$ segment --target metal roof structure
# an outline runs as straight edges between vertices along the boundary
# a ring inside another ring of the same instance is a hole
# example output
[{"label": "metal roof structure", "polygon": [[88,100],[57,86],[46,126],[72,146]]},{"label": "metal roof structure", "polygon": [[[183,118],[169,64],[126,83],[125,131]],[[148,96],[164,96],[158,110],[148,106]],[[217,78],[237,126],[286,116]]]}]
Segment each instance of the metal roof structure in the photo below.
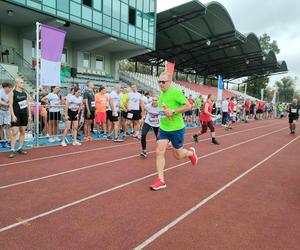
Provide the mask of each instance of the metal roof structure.
[{"label": "metal roof structure", "polygon": [[272,51],[268,53],[263,52],[260,46],[259,40],[256,35],[252,33],[245,35],[237,31],[227,10],[219,2],[214,2],[204,5],[196,0],[184,4],[157,14],[157,33],[156,50],[133,58],[132,60],[152,65],[157,65],[167,60],[175,63],[176,70],[183,72],[195,74],[203,76],[216,75],[220,74],[226,79],[233,79],[256,74],[277,74],[288,70],[285,62],[278,62],[275,55]]}]

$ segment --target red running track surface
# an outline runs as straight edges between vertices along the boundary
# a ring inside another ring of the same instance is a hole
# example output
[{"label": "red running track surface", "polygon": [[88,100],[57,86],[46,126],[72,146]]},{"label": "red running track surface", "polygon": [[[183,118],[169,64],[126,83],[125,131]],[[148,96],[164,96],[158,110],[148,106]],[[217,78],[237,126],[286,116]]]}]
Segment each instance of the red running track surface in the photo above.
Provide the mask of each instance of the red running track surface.
[{"label": "red running track surface", "polygon": [[[167,155],[166,176],[168,188],[157,192],[150,192],[149,187],[155,178],[155,156],[152,152],[145,161],[134,155],[139,153],[139,144],[133,141],[127,146],[122,145],[91,143],[78,148],[71,147],[67,148],[35,149],[30,151],[29,157],[14,159],[11,165],[8,159],[0,165],[0,249],[130,249],[142,245],[150,249],[262,249],[296,249],[299,244],[299,215],[300,207],[298,185],[300,177],[299,166],[299,139],[289,135],[286,120],[273,120],[240,125],[228,133],[218,128],[220,146],[211,145],[207,135],[195,146],[200,158],[197,166],[192,168],[186,160],[178,161],[172,158],[170,151]],[[237,177],[274,153],[274,156],[264,162],[177,223],[161,233],[164,228],[209,196]],[[155,149],[155,141],[147,143],[150,151]],[[41,158],[57,154],[62,156],[48,159]],[[186,135],[186,144],[193,145],[190,141],[190,135]],[[76,154],[74,152],[93,149],[90,151]],[[25,219],[29,222],[22,224],[17,222]],[[62,155],[70,152],[75,154],[69,155]],[[31,161],[19,162],[27,159]],[[281,151],[275,152],[285,146]]]}]

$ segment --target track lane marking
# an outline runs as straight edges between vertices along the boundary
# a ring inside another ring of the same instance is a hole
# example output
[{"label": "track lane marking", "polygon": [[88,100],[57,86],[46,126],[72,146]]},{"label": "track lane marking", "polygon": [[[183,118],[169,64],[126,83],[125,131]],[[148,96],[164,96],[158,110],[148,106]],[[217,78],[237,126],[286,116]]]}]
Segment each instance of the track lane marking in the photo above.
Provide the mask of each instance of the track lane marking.
[{"label": "track lane marking", "polygon": [[[8,163],[0,164],[0,168],[1,167],[20,164],[24,163],[33,162],[37,161],[50,159],[64,157],[62,156],[76,155],[78,154],[90,152],[103,150],[108,149],[121,147],[129,145],[138,144],[141,142],[132,142],[128,143],[124,143],[116,145],[105,147],[96,148],[84,150],[80,150],[80,151],[66,153],[53,155],[51,156],[46,156],[33,159],[17,161]],[[265,125],[257,127],[256,128],[270,127],[271,126],[278,125],[282,125],[279,123],[277,124]],[[245,125],[249,126],[249,124],[241,124],[234,127],[240,127]],[[155,139],[151,139],[146,142],[150,142],[155,141]],[[192,133],[186,133],[186,135],[190,135],[194,133]],[[218,129],[217,131],[222,131],[221,127],[220,130]]]},{"label": "track lane marking", "polygon": [[209,196],[202,200],[194,206],[181,215],[164,227],[162,228],[135,248],[133,249],[135,250],[139,250],[144,248],[161,236],[164,234],[173,227],[180,222],[207,203],[208,202],[240,180],[242,178],[247,175],[253,171],[258,167],[264,163],[284,149],[298,139],[299,139],[299,136],[298,136],[268,156],[237,177],[231,181],[226,184],[222,187],[213,193]]},{"label": "track lane marking", "polygon": [[[0,190],[1,190],[21,185],[38,181],[68,174],[93,168],[102,166],[104,165],[113,163],[134,158],[139,158],[137,154],[125,157],[107,161],[95,164],[89,165],[82,167],[69,170],[52,174],[27,180],[0,186]],[[259,128],[252,128],[246,130],[229,133],[218,136],[218,138],[226,137],[232,135],[250,131],[254,130]],[[205,139],[199,140],[199,142],[210,140],[210,138]],[[156,152],[154,150],[149,152],[148,151],[148,155]],[[193,142],[189,143],[184,144],[186,145],[190,145],[195,143]]]},{"label": "track lane marking", "polygon": [[[57,212],[67,208],[72,207],[81,203],[95,198],[105,194],[122,188],[130,185],[144,180],[150,177],[157,175],[157,172],[154,172],[154,173],[138,178],[128,182],[122,184],[94,194],[75,201],[56,208],[37,215],[29,218],[25,219],[21,222],[16,223],[0,228],[0,233],[11,229],[19,226],[25,223],[27,223]],[[285,126],[284,128],[255,137],[231,146],[224,148],[208,154],[198,157],[198,159],[202,159],[219,153],[225,151],[229,149],[234,148],[247,143],[267,136],[281,131],[287,128]],[[164,170],[166,172],[177,168],[187,164],[191,161],[187,161],[168,168]]]}]

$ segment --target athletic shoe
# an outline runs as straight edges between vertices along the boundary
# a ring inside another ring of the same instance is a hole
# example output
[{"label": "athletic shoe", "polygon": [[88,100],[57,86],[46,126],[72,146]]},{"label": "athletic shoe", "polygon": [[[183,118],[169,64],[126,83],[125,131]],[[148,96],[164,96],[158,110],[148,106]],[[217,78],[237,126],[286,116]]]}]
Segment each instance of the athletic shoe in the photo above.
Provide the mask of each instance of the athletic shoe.
[{"label": "athletic shoe", "polygon": [[140,154],[141,157],[146,158],[147,157],[147,153],[146,150],[143,150]]},{"label": "athletic shoe", "polygon": [[14,151],[11,151],[9,155],[9,158],[14,158],[15,156],[16,155]]},{"label": "athletic shoe", "polygon": [[107,140],[112,140],[112,136],[110,135],[108,135],[107,138]]},{"label": "athletic shoe", "polygon": [[114,138],[114,142],[123,142],[123,140],[119,138]]},{"label": "athletic shoe", "polygon": [[193,141],[196,143],[198,143],[198,136],[199,135],[195,134],[193,136]]},{"label": "athletic shoe", "polygon": [[18,153],[22,155],[27,155],[27,151],[26,151],[21,148],[17,150]]},{"label": "athletic shoe", "polygon": [[56,142],[55,141],[55,139],[51,137],[48,139],[49,144],[50,143]]},{"label": "athletic shoe", "polygon": [[66,143],[64,139],[61,143],[61,147],[62,146],[64,147],[68,145]]},{"label": "athletic shoe", "polygon": [[83,145],[81,143],[76,140],[75,139],[72,143],[73,146],[78,146]]},{"label": "athletic shoe", "polygon": [[108,138],[107,134],[103,134],[103,139],[107,139]]},{"label": "athletic shoe", "polygon": [[190,149],[193,153],[194,154],[188,157],[190,160],[193,166],[195,166],[197,164],[198,160],[197,154],[196,153],[195,148],[191,147]]},{"label": "athletic shoe", "polygon": [[54,137],[54,140],[58,142],[61,141],[59,137],[55,136],[57,137]]},{"label": "athletic shoe", "polygon": [[86,142],[89,141],[89,137],[84,137],[83,140],[84,141]]},{"label": "athletic shoe", "polygon": [[212,144],[219,145],[219,143],[214,137],[211,142]]},{"label": "athletic shoe", "polygon": [[157,190],[166,188],[167,186],[165,182],[163,182],[158,178],[154,184],[150,186],[152,187],[149,187],[153,190]]},{"label": "athletic shoe", "polygon": [[89,141],[93,141],[93,138],[90,136],[88,136]]}]

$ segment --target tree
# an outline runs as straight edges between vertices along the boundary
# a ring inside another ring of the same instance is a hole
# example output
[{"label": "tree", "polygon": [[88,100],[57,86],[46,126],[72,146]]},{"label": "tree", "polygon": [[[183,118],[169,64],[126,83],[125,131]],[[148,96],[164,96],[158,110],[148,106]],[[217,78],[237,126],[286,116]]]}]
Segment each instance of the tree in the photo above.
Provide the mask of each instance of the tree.
[{"label": "tree", "polygon": [[[257,98],[261,98],[261,89],[265,89],[265,97],[268,98],[270,93],[266,89],[269,82],[269,78],[267,74],[260,76],[250,76],[247,80],[247,94],[248,94]],[[276,54],[280,54],[280,50],[277,44],[276,40],[271,41],[271,37],[268,34],[264,33],[263,35],[259,37],[259,40],[262,50],[266,53],[271,50]],[[244,90],[244,86],[242,89]]]},{"label": "tree", "polygon": [[279,54],[280,52],[280,50],[277,44],[277,41],[275,40],[274,39],[271,43],[271,38],[268,34],[264,33],[263,35],[259,37],[259,40],[262,50],[267,53],[268,51],[272,50],[275,54]]},{"label": "tree", "polygon": [[[247,94],[251,96],[255,97],[259,99],[261,98],[261,89],[266,89],[267,86],[269,82],[269,78],[266,76],[251,76],[246,80],[247,84]],[[245,87],[244,85],[241,89],[242,93],[243,91],[244,93]]]},{"label": "tree", "polygon": [[281,102],[291,102],[294,97],[298,98],[297,94],[298,94],[295,87],[295,83],[296,79],[289,76],[283,78],[279,81],[276,81],[275,85],[277,88],[278,89],[277,94],[277,100]]}]

